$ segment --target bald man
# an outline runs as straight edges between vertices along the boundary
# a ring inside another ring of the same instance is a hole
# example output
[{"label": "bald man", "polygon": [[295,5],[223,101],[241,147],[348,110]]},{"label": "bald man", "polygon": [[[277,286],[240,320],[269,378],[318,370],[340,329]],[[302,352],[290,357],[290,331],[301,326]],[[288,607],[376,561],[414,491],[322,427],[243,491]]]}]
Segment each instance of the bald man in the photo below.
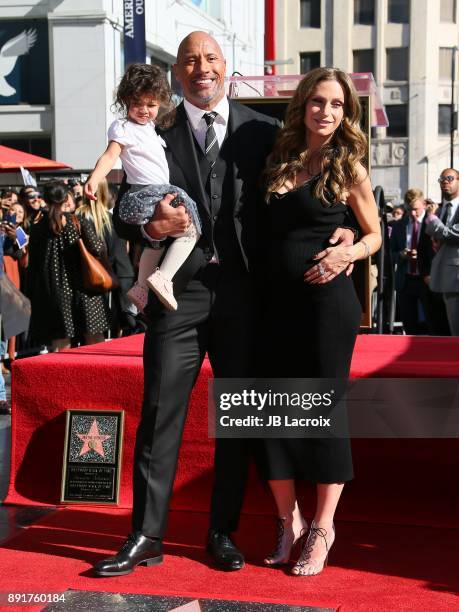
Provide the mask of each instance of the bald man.
[{"label": "bald man", "polygon": [[432,261],[430,277],[430,287],[432,291],[442,294],[446,309],[451,335],[459,337],[459,174],[454,168],[447,168],[442,171],[438,180],[442,193],[442,203],[441,210],[437,212],[438,217],[432,214],[427,217],[426,233],[440,246]]},{"label": "bald man", "polygon": [[[252,375],[254,344],[254,289],[249,270],[253,268],[255,208],[262,200],[259,188],[259,179],[274,140],[279,122],[226,98],[224,86],[226,64],[220,47],[212,37],[203,32],[193,32],[181,42],[173,71],[183,90],[184,100],[175,110],[172,125],[161,133],[167,145],[166,151],[171,183],[183,188],[197,202],[203,230],[201,239],[173,280],[178,307],[177,311],[167,311],[151,292],[146,312],[149,322],[144,344],[144,394],[142,414],[137,433],[134,461],[132,532],[118,554],[97,564],[94,569],[98,576],[115,576],[131,573],[139,563],[154,565],[162,562],[162,545],[178,455],[190,395],[207,351],[216,378],[245,378]],[[218,567],[225,570],[238,570],[244,566],[244,558],[231,539],[231,535],[237,528],[245,487],[249,458],[248,442],[241,439],[217,439],[215,451],[215,481],[212,496],[207,550]],[[122,237],[139,242],[142,235],[156,241],[184,231],[188,221],[185,209],[170,207],[171,196],[167,196],[156,208],[153,220],[141,229],[120,222],[117,205],[114,211],[115,226]]]}]

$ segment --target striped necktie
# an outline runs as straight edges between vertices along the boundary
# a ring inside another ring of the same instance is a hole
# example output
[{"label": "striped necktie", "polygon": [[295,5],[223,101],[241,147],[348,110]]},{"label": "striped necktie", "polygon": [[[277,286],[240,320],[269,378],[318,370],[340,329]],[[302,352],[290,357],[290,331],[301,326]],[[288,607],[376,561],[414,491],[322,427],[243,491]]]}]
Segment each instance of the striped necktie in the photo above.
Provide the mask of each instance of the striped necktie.
[{"label": "striped necktie", "polygon": [[213,124],[216,117],[218,113],[212,111],[203,115],[205,122],[206,120],[207,128],[205,138],[205,155],[209,162],[212,167],[214,165],[218,155],[219,147],[217,138]]}]

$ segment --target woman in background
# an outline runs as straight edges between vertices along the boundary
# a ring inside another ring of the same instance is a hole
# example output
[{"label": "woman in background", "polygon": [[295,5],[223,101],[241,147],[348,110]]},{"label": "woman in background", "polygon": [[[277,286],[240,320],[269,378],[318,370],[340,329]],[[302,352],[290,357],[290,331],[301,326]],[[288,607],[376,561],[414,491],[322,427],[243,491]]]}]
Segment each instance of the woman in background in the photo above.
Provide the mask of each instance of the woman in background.
[{"label": "woman in background", "polygon": [[93,224],[95,233],[105,246],[109,264],[117,278],[119,282],[119,287],[106,296],[109,301],[111,320],[111,326],[116,336],[120,331],[124,324],[124,314],[130,310],[131,305],[126,295],[127,291],[131,288],[134,280],[134,272],[128,256],[126,241],[119,238],[113,226],[112,217],[109,208],[111,201],[111,196],[107,181],[104,179],[99,182],[97,200],[90,200],[87,196],[83,195],[82,205],[78,208],[76,213],[78,218],[83,218]]},{"label": "woman in background", "polygon": [[29,247],[28,292],[32,305],[30,336],[32,345],[49,345],[56,351],[70,347],[73,338],[82,337],[87,344],[103,340],[105,331],[109,328],[106,300],[103,295],[87,295],[83,288],[80,254],[77,242],[81,236],[88,250],[97,258],[105,255],[105,245],[95,232],[94,224],[82,216],[80,222],[80,233],[72,221],[73,214],[62,212],[62,207],[67,201],[68,188],[62,181],[54,180],[44,185],[44,197],[49,210],[43,212],[41,218],[31,226]]}]

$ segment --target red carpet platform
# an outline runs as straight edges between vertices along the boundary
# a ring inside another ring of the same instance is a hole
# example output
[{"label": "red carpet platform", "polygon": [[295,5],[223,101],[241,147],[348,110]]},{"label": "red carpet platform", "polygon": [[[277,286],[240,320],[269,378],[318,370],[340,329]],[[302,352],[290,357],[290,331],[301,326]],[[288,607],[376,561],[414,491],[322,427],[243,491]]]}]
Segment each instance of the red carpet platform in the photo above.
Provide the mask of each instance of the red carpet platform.
[{"label": "red carpet platform", "polygon": [[[0,570],[0,591],[40,591],[37,585],[45,585],[48,592],[76,589],[128,593],[163,594],[311,605],[336,608],[341,612],[403,610],[456,610],[459,590],[457,568],[459,496],[455,481],[459,468],[458,440],[353,440],[356,479],[346,487],[337,519],[337,541],[330,556],[331,565],[323,574],[309,579],[293,578],[283,570],[268,570],[259,563],[274,541],[273,506],[269,494],[253,475],[237,539],[247,554],[248,565],[243,571],[225,574],[208,567],[203,547],[207,527],[213,446],[207,435],[207,381],[211,374],[208,362],[204,364],[192,398],[181,451],[168,532],[165,563],[156,569],[140,568],[134,574],[118,580],[91,578],[89,565],[118,548],[129,529],[129,515],[133,441],[140,408],[142,384],[142,337],[137,336],[71,351],[17,361],[13,370],[12,465],[7,504],[54,505],[59,501],[65,422],[64,413],[67,408],[121,409],[126,411],[120,508],[70,506],[48,516],[3,546]],[[360,336],[352,365],[352,377],[459,377],[459,341],[452,338],[416,338],[396,336]],[[305,514],[311,516],[314,501],[312,489],[303,491]]]},{"label": "red carpet platform", "polygon": [[[11,480],[6,503],[55,505],[59,502],[65,422],[65,410],[69,408],[120,409],[126,410],[123,467],[121,481],[120,507],[130,507],[133,440],[140,410],[142,387],[142,336],[135,336],[88,347],[21,360],[14,363],[12,397],[13,402]],[[339,517],[345,519],[456,527],[459,507],[457,488],[451,491],[450,475],[459,473],[459,457],[457,440],[353,440],[356,479],[346,488]],[[362,335],[358,339],[351,370],[352,377],[459,377],[459,339],[449,338]],[[207,382],[211,374],[209,362],[205,361],[192,397],[174,490],[173,509],[207,511],[212,476],[213,442],[207,435]],[[252,478],[244,510],[251,513],[272,513],[271,500],[257,479]]]}]

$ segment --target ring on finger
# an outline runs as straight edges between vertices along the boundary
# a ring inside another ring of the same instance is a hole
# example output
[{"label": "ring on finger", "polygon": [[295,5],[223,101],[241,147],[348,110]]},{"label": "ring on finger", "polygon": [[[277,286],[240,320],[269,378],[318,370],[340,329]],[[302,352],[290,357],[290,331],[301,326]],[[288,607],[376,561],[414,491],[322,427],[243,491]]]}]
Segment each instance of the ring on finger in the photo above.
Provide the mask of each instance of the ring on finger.
[{"label": "ring on finger", "polygon": [[324,267],[319,262],[318,267],[318,272],[320,276],[323,276],[325,273]]}]

